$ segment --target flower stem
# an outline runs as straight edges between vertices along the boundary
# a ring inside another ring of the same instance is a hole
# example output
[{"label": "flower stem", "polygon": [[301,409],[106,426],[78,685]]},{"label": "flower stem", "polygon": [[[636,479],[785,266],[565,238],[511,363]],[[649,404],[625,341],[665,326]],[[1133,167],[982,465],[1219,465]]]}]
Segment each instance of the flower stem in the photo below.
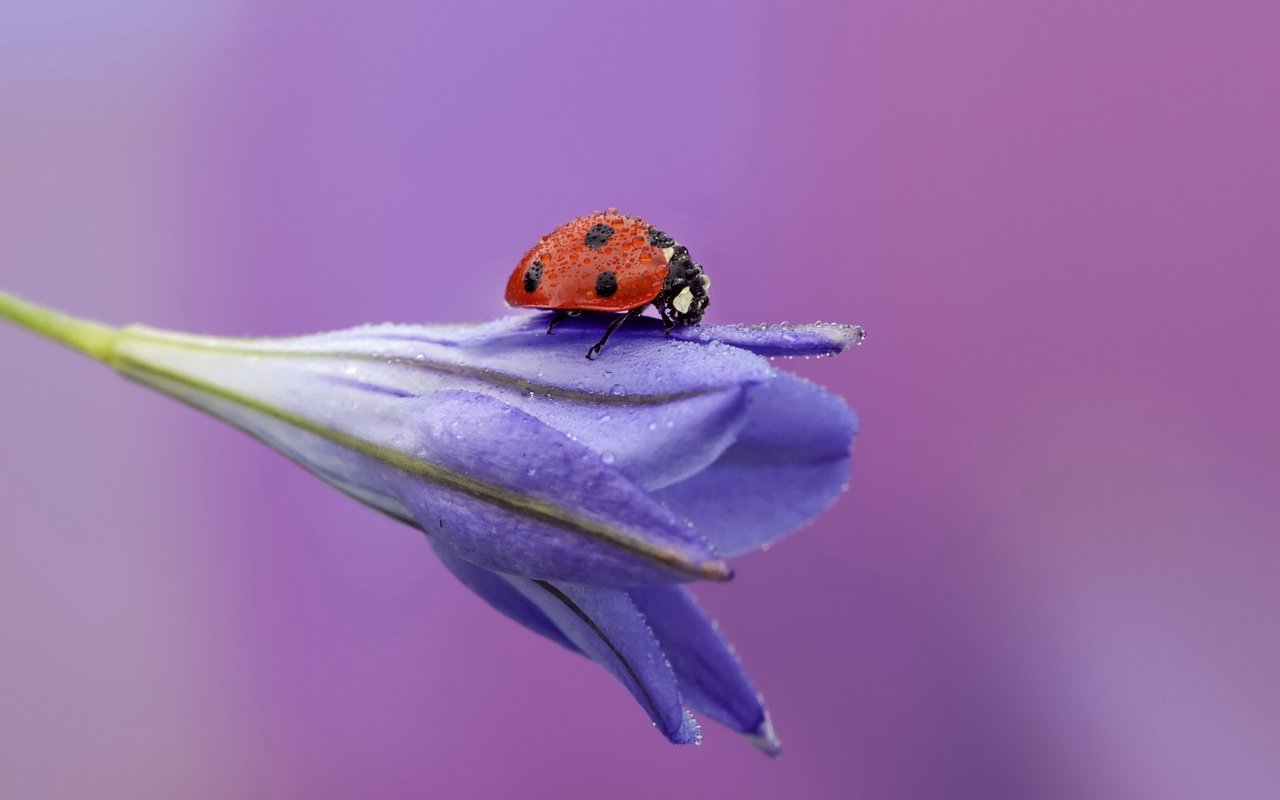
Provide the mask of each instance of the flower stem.
[{"label": "flower stem", "polygon": [[120,330],[91,321],[68,316],[48,308],[28,302],[0,290],[0,317],[28,330],[46,337],[101,362],[110,362]]}]

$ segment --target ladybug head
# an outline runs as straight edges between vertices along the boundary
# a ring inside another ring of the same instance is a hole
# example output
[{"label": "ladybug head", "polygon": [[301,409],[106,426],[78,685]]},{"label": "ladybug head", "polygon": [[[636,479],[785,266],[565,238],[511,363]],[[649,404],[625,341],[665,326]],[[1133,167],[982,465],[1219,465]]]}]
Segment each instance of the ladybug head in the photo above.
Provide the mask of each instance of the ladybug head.
[{"label": "ladybug head", "polygon": [[702,271],[701,266],[691,260],[687,248],[676,244],[669,262],[668,273],[661,292],[655,301],[667,317],[679,324],[686,325],[698,324],[710,302],[709,295],[710,278]]}]

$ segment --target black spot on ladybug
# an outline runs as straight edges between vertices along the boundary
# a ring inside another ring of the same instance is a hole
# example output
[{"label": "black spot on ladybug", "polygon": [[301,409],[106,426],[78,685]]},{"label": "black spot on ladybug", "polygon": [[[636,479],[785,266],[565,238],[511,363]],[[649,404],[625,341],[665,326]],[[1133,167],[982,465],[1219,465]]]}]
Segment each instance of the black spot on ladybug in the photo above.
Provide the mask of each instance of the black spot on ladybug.
[{"label": "black spot on ladybug", "polygon": [[650,227],[648,233],[648,240],[649,244],[662,249],[675,246],[674,240],[664,232],[653,227]]},{"label": "black spot on ladybug", "polygon": [[540,261],[535,260],[526,271],[523,281],[523,286],[526,293],[533,293],[538,287],[542,278],[543,271],[543,267]]},{"label": "black spot on ladybug", "polygon": [[596,295],[600,297],[609,297],[616,293],[618,286],[616,274],[612,271],[602,271],[597,277],[595,289]]},{"label": "black spot on ladybug", "polygon": [[616,232],[614,228],[606,224],[601,223],[593,226],[589,229],[584,238],[584,244],[589,248],[594,249],[598,249],[604,246],[607,242]]}]

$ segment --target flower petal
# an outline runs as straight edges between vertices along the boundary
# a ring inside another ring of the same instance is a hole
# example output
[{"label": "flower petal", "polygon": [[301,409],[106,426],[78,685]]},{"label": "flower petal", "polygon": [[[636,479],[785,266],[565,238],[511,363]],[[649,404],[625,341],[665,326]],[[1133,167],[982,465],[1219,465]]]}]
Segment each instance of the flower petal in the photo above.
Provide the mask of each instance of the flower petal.
[{"label": "flower petal", "polygon": [[599,587],[511,578],[512,584],[545,613],[577,648],[602,665],[624,684],[650,716],[654,723],[673,743],[688,743],[700,741],[699,726],[683,708],[675,675],[665,653],[626,591]]},{"label": "flower petal", "polygon": [[724,579],[731,574],[683,519],[670,512],[596,454],[533,417],[494,398],[469,392],[448,391],[400,401],[417,405],[418,430],[405,432],[405,452],[462,481],[449,485],[435,476],[403,482],[399,498],[422,528],[443,541],[462,558],[486,568],[517,575],[601,584],[626,585],[705,578]]},{"label": "flower petal", "polygon": [[794,325],[785,324],[767,325],[702,325],[681,327],[672,330],[671,337],[693,342],[716,342],[747,350],[763,356],[824,356],[835,355],[865,340],[866,332],[861,326],[836,323],[814,323]]},{"label": "flower petal", "polygon": [[691,593],[683,587],[655,586],[630,589],[628,593],[645,618],[671,663],[682,696],[687,704],[748,737],[755,746],[772,757],[781,754],[781,744],[775,734],[759,693],[752,684],[728,642],[722,637],[714,623],[699,606]]},{"label": "flower petal", "polygon": [[599,318],[568,320],[548,337],[544,315],[499,320],[487,324],[440,326],[379,325],[285,339],[240,339],[188,336],[138,327],[127,329],[122,346],[126,353],[179,347],[187,355],[212,352],[256,358],[263,380],[296,386],[322,380],[386,393],[420,395],[443,389],[464,389],[494,396],[535,416],[599,453],[608,453],[618,469],[647,489],[682,480],[715,460],[732,441],[746,411],[746,391],[772,376],[768,363],[747,351],[716,344],[665,339],[649,322],[627,335],[620,332],[594,362],[582,357],[602,332]]},{"label": "flower petal", "polygon": [[710,540],[720,554],[730,556],[754,550],[806,524],[833,503],[850,475],[850,450],[858,423],[851,409],[840,399],[800,377],[780,372],[770,383],[753,391],[747,418],[734,445],[706,470],[684,481],[653,492],[655,496],[694,523],[698,531]]},{"label": "flower petal", "polygon": [[[529,415],[493,397],[464,391],[438,391],[422,397],[405,397],[379,383],[374,392],[341,369],[334,375],[326,359],[266,359],[245,353],[134,339],[116,347],[116,365],[122,372],[224,418],[265,441],[337,487],[399,519],[411,521],[445,540],[460,556],[483,567],[526,576],[616,585],[635,585],[702,578],[725,579],[732,574],[683,520],[666,509],[597,454]],[[327,381],[320,392],[315,381]]]},{"label": "flower petal", "polygon": [[497,573],[475,565],[457,556],[435,539],[428,535],[435,552],[448,569],[465,585],[498,611],[536,633],[554,641],[575,652],[580,652],[543,611],[513,586],[511,581]]}]

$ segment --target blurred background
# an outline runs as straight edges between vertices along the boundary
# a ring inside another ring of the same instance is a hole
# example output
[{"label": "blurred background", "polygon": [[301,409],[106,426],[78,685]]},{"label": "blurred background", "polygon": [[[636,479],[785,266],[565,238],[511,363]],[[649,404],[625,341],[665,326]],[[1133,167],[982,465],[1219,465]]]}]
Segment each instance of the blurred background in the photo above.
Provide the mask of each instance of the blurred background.
[{"label": "blurred background", "polygon": [[738,564],[736,581],[699,590],[766,695],[787,753],[774,763],[715,725],[700,748],[669,746],[610,675],[501,618],[448,575],[417,534],[347,500],[249,438],[18,329],[0,328],[0,797],[430,797],[1173,798],[1273,798],[1280,795],[1280,277],[1276,229],[1280,214],[1280,6],[1272,2],[972,2],[324,3],[117,1],[4,4],[0,23],[0,287],[87,317],[222,334],[290,334],[376,321],[468,321],[501,315],[505,276],[535,239],[569,217],[611,205],[655,221],[687,244],[716,280],[712,322],[838,320],[867,325],[869,344],[836,360],[781,362],[844,395],[863,418],[851,491],[810,529]]}]

